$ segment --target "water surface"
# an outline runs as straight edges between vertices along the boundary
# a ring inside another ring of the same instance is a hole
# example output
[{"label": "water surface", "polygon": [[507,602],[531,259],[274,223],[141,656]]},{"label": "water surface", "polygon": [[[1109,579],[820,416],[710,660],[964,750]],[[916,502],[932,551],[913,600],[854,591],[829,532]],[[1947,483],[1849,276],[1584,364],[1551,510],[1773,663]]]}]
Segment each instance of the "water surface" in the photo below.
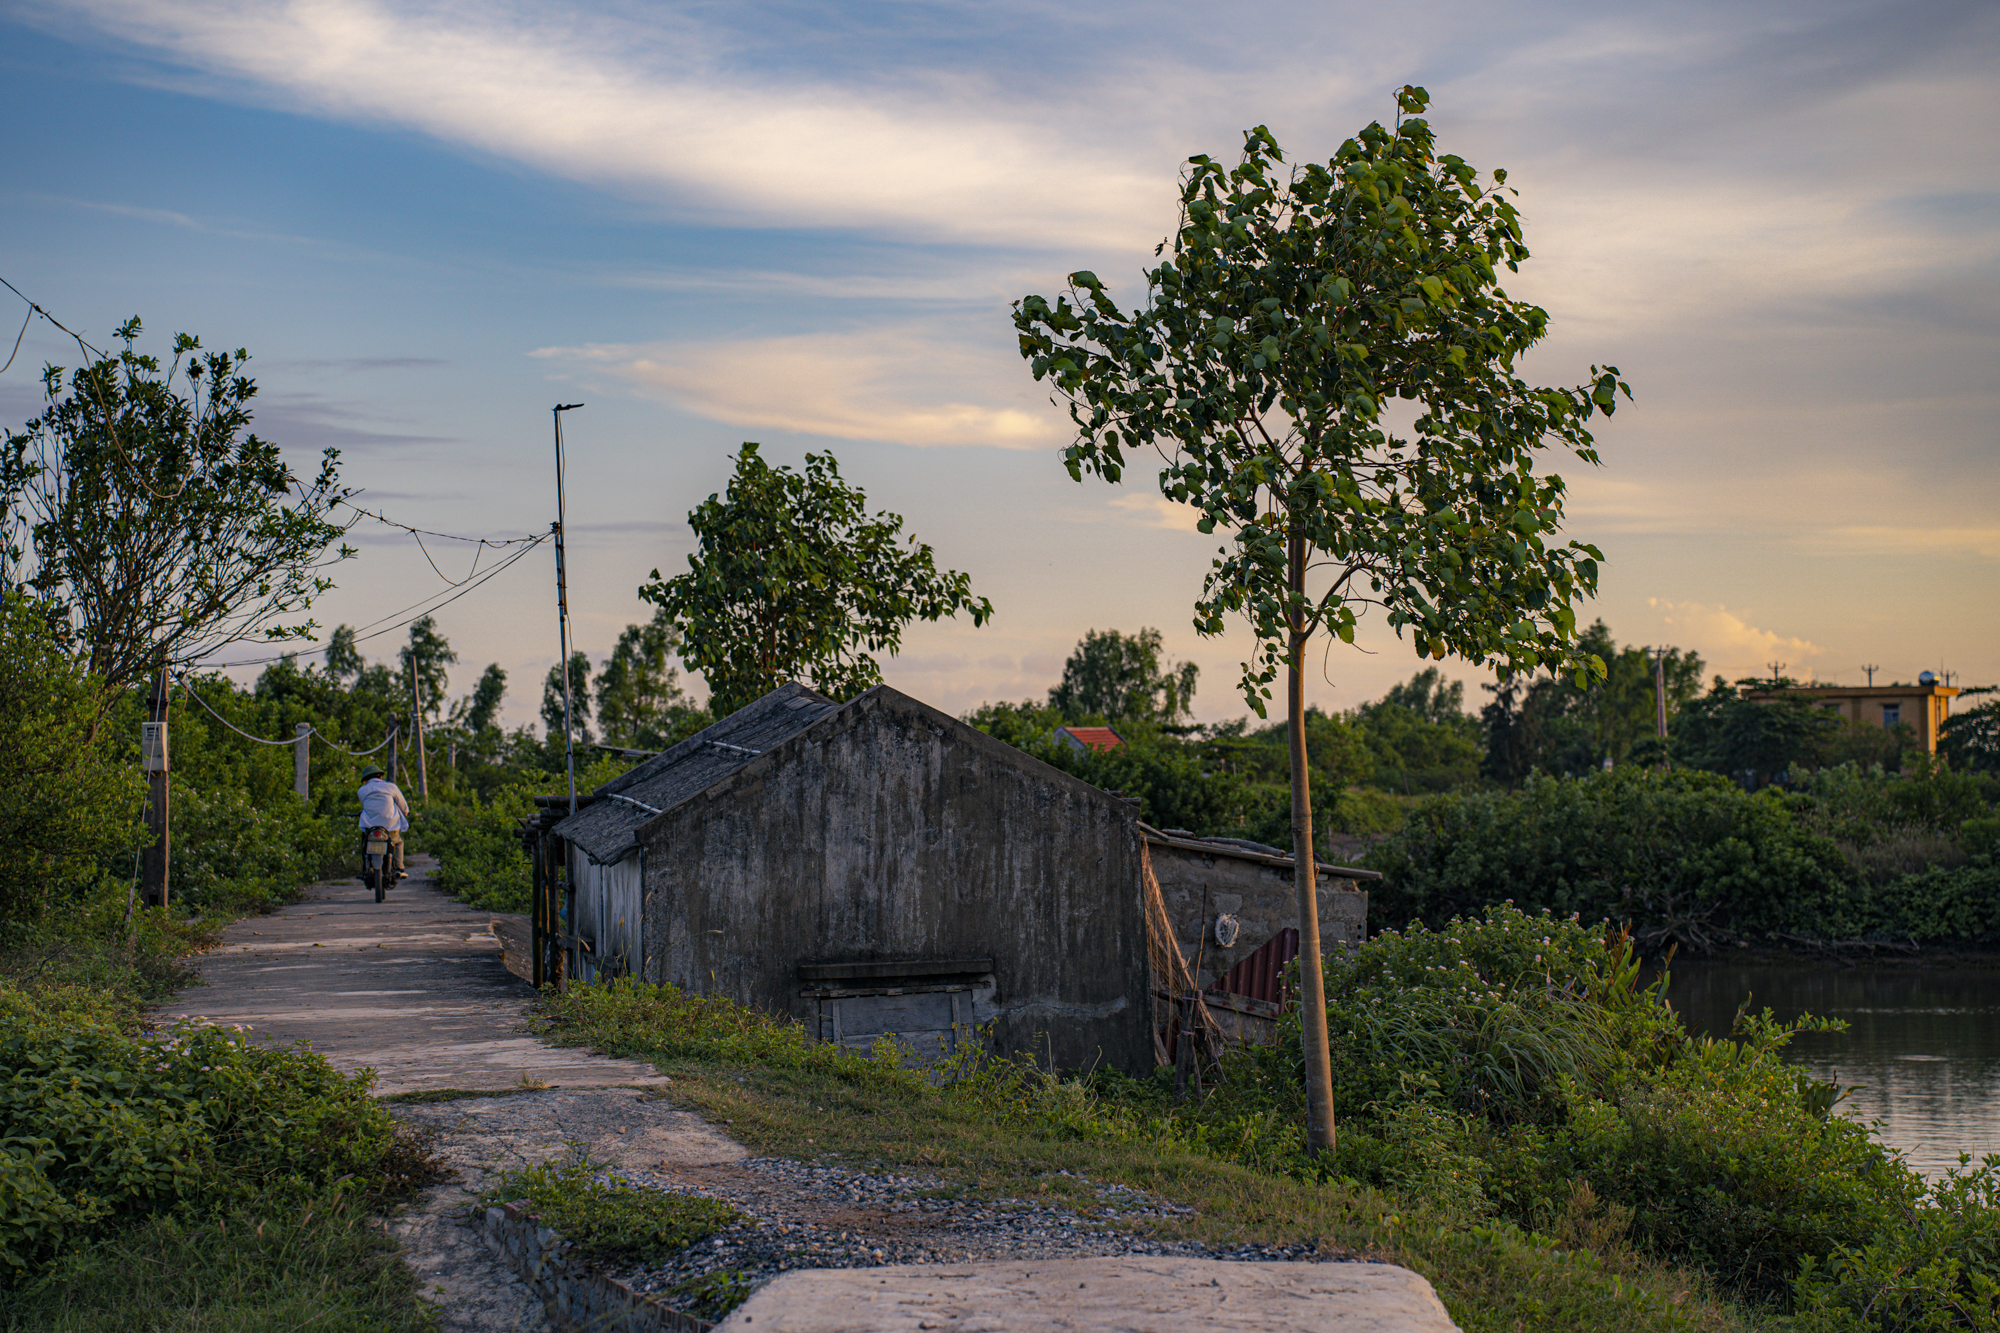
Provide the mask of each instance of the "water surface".
[{"label": "water surface", "polygon": [[1886,965],[1760,964],[1676,960],[1667,997],[1689,1028],[1705,1035],[1726,1035],[1740,1004],[1772,1009],[1781,1020],[1808,1013],[1847,1021],[1846,1033],[1802,1034],[1788,1049],[1788,1058],[1799,1067],[1844,1086],[1864,1084],[1841,1105],[1844,1113],[1875,1125],[1876,1136],[1926,1175],[1937,1176],[1963,1152],[1979,1156],[2000,1151],[2000,967]]}]

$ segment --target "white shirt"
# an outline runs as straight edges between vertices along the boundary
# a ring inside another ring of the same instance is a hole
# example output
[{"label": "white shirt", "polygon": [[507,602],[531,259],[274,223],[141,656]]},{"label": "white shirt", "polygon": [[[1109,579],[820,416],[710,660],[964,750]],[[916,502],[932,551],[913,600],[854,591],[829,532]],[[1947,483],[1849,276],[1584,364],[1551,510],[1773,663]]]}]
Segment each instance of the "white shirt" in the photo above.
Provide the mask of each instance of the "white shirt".
[{"label": "white shirt", "polygon": [[359,826],[363,831],[378,828],[394,831],[403,831],[409,828],[409,806],[399,787],[383,778],[370,778],[360,787],[359,794],[362,806]]}]

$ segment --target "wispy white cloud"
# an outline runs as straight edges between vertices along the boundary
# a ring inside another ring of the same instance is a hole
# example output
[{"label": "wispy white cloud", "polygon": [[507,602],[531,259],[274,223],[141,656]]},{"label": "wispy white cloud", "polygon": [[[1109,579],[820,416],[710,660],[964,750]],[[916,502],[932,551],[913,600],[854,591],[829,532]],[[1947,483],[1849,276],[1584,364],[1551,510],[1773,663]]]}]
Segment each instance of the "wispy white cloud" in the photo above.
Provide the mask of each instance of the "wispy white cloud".
[{"label": "wispy white cloud", "polygon": [[[1197,532],[1200,513],[1194,507],[1170,500],[1154,491],[1141,489],[1122,489],[1107,502],[1112,509],[1145,526],[1191,533]],[[1135,472],[1134,483],[1142,487],[1149,485],[1150,477]]]},{"label": "wispy white cloud", "polygon": [[1007,448],[1042,448],[1063,437],[1065,423],[1046,402],[1036,400],[1031,383],[1010,360],[1011,349],[925,336],[923,330],[905,329],[890,333],[813,334],[729,342],[679,342],[636,345],[606,344],[538,349],[531,355],[566,367],[578,375],[597,373],[715,420],[750,429],[780,430],[843,439],[868,439],[918,446],[980,445]]},{"label": "wispy white cloud", "polygon": [[[324,115],[398,124],[571,179],[637,189],[689,215],[725,223],[884,228],[908,234],[1017,243],[1026,235],[1131,246],[1149,239],[1134,224],[1159,213],[1157,176],[1081,145],[1057,123],[991,114],[985,89],[920,84],[874,89],[773,71],[760,75],[704,58],[705,33],[663,10],[643,22],[495,5],[401,7],[377,0],[71,0],[33,11],[53,26],[89,23],[104,32]],[[1038,190],[1032,181],[1089,181],[1089,189]]]}]

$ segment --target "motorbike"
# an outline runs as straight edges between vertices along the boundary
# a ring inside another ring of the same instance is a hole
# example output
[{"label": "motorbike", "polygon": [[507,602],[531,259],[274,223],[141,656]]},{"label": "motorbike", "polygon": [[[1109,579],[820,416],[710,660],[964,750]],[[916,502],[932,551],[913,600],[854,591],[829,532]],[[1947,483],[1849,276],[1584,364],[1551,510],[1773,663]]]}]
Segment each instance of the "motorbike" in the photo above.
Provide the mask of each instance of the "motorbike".
[{"label": "motorbike", "polygon": [[392,849],[387,830],[376,828],[367,831],[364,846],[364,884],[373,889],[375,901],[380,904],[386,900],[386,891],[402,877],[394,864]]}]

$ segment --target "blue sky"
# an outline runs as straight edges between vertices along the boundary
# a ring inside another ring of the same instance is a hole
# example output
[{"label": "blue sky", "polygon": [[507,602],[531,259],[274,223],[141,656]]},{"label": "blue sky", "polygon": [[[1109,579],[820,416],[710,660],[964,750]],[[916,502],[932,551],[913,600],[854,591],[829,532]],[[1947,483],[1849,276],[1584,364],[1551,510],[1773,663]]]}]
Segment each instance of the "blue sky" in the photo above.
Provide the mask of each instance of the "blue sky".
[{"label": "blue sky", "polygon": [[[949,711],[1044,692],[1085,629],[1159,626],[1174,654],[1202,664],[1201,716],[1232,716],[1245,636],[1196,637],[1188,611],[1213,547],[1137,473],[1121,488],[1070,483],[1056,459],[1063,424],[1013,353],[1008,302],[1087,266],[1126,291],[1172,220],[1175,170],[1190,152],[1232,153],[1244,127],[1267,122],[1294,156],[1325,156],[1411,81],[1428,86],[1443,147],[1511,173],[1535,256],[1513,288],[1550,309],[1554,331],[1528,372],[1569,383],[1595,361],[1620,364],[1638,399],[1601,430],[1602,468],[1572,464],[1571,532],[1608,552],[1599,613],[1622,640],[1685,644],[1731,675],[1782,659],[1795,674],[1858,682],[1860,662],[2000,681],[1993,611],[2000,552],[2000,468],[1995,465],[2000,9],[1970,4],[1251,6],[877,4],[557,5],[74,0],[0,5],[0,110],[8,125],[0,274],[100,342],[127,315],[254,352],[261,432],[298,455],[338,446],[346,479],[405,523],[496,536],[544,529],[553,515],[548,406],[570,400],[572,578],[580,644],[600,657],[643,608],[635,587],[687,553],[686,510],[724,483],[736,443],[755,438],[779,461],[821,449],[995,602],[994,622],[913,627],[888,679]],[[513,719],[529,719],[555,648],[550,563],[538,553],[440,614],[464,690],[488,660],[509,668]],[[443,586],[407,540],[365,526],[321,621],[367,621]],[[1334,708],[1370,699],[1417,666],[1410,648],[1379,629],[1327,657],[1313,697]],[[38,324],[0,385],[0,418],[32,416],[39,364],[74,354]]]}]

